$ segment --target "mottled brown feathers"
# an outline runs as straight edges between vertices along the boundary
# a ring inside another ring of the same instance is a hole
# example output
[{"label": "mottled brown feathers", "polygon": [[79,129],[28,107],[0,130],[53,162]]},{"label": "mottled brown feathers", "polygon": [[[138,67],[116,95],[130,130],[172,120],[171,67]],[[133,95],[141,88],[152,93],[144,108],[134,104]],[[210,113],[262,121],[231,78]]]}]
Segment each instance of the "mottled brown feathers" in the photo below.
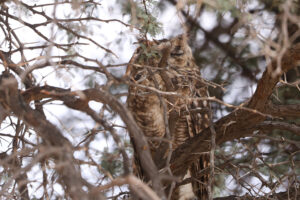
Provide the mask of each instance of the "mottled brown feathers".
[{"label": "mottled brown feathers", "polygon": [[[182,35],[168,40],[145,42],[136,50],[129,63],[126,73],[129,77],[132,84],[129,86],[128,107],[132,113],[138,125],[140,126],[148,140],[151,152],[154,153],[163,141],[159,138],[166,138],[166,127],[170,131],[173,149],[184,143],[187,139],[199,134],[202,130],[208,126],[208,102],[196,99],[200,97],[208,97],[207,89],[201,78],[199,67],[195,64],[190,47],[188,46],[186,37]],[[197,197],[199,199],[203,200],[207,199],[207,188],[206,190],[208,176],[201,176],[201,170],[209,166],[209,159],[208,155],[204,155],[193,163],[185,178],[192,177],[192,183],[176,187],[172,199],[176,199],[185,200]],[[155,88],[163,92],[176,92],[176,96],[168,96],[157,93],[147,87]],[[136,172],[143,180],[145,178],[141,169],[137,167]],[[166,115],[168,123],[163,120]],[[166,107],[166,112],[165,114],[163,103]],[[136,162],[138,166],[138,160],[136,157]],[[169,128],[164,125],[169,124]]]}]

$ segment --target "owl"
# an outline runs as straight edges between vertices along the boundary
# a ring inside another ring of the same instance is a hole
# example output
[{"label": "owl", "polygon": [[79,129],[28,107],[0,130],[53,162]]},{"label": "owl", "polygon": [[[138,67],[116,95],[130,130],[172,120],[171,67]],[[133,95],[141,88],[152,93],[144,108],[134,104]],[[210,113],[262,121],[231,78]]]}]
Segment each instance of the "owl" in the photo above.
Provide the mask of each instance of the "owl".
[{"label": "owl", "polygon": [[[152,156],[159,150],[161,146],[168,138],[171,143],[172,150],[174,150],[188,139],[193,137],[207,127],[209,123],[208,111],[209,105],[203,98],[208,97],[207,87],[200,74],[200,70],[194,61],[191,49],[188,45],[186,35],[180,35],[168,40],[140,41],[140,47],[137,48],[129,63],[126,73],[130,80],[127,102],[127,105],[134,118],[148,140],[148,142]],[[208,181],[208,175],[202,175],[201,171],[209,166],[209,156],[204,154],[197,160],[195,160],[182,179],[188,178],[192,181],[184,185],[176,186],[172,194],[172,200],[208,199],[207,185]],[[135,172],[141,179],[146,180],[145,174],[139,166],[139,160],[135,156]],[[170,183],[164,183],[167,192],[170,187]],[[165,159],[170,151],[166,151],[162,159]]]}]

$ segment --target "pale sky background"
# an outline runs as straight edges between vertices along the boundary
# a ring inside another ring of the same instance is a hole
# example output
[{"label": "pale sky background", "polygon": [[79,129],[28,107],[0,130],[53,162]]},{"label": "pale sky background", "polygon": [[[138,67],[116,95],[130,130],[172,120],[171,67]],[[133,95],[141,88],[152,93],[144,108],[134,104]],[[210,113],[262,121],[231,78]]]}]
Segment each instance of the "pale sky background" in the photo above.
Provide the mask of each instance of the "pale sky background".
[{"label": "pale sky background", "polygon": [[[110,64],[127,63],[134,52],[137,32],[116,22],[105,23],[93,22],[88,28],[94,33],[93,38],[100,44],[110,49],[118,55],[118,58],[110,56]],[[52,105],[45,106],[47,118],[61,129],[69,140],[76,144],[83,138],[82,133],[92,128],[96,125],[89,117],[80,112],[68,109],[59,102],[53,102]],[[91,71],[61,70],[55,71],[53,67],[48,67],[41,70],[35,70],[34,74],[38,77],[37,82],[41,85],[47,84],[53,86],[65,88],[70,88],[73,90],[85,89],[87,87],[82,83],[86,81],[87,77],[92,75],[99,84],[103,84],[105,81],[101,75],[96,75]],[[157,37],[156,39],[167,38],[171,35],[176,35],[182,33],[182,29],[180,24],[181,20],[175,8],[170,6],[163,14],[158,12],[158,19],[163,25],[164,34]],[[104,19],[118,19],[128,23],[129,17],[122,14],[116,4],[116,0],[103,0],[99,9],[99,18]],[[230,92],[225,98],[225,102],[230,103],[234,102],[232,97],[241,93],[244,95],[240,97],[246,99],[250,97],[255,90],[255,84],[251,83],[251,85],[243,79],[237,78],[234,84],[229,88]],[[11,20],[10,23],[12,27],[20,37],[24,43],[31,43],[32,47],[43,40],[30,30],[19,23]],[[108,60],[104,58],[106,52],[92,44],[79,47],[80,53],[89,58],[97,59],[104,64],[108,64]],[[100,152],[105,148],[111,149],[112,138],[104,139],[103,135],[97,134],[95,142],[90,143],[96,154]],[[204,12],[198,20],[206,30],[211,30],[216,24],[216,18],[214,14],[210,12]],[[55,26],[49,25],[44,27],[40,27],[39,30],[50,37],[63,38],[63,33],[58,33]],[[65,14],[69,12],[77,13],[71,7],[71,5],[66,4],[57,7],[56,18],[65,18]],[[93,166],[88,170],[82,170],[84,177],[88,177],[89,181],[94,182],[98,180],[98,172]],[[32,23],[42,23],[44,19],[36,15],[24,17],[22,12],[16,12],[15,15],[20,15],[23,20]],[[42,180],[42,174],[39,166],[35,166],[28,174],[30,180]],[[256,22],[258,30],[262,30],[262,36],[269,37],[270,31],[265,27],[261,29],[261,21],[257,20],[253,20],[254,25]],[[28,60],[40,56],[40,50],[24,51]],[[30,192],[38,197],[42,190],[36,183],[31,183]],[[1,139],[0,150],[7,149],[7,146],[11,146],[10,141],[5,141]],[[97,111],[101,108],[101,104],[97,103],[91,103],[91,106]],[[76,152],[75,157],[82,159],[86,159],[83,152]],[[55,188],[58,195],[62,191],[59,184],[55,184]],[[37,4],[51,2],[44,0],[45,1],[26,1],[31,4],[36,2]],[[50,17],[52,13],[51,7],[48,7],[44,10]],[[113,44],[117,39],[122,40],[122,47]],[[113,122],[122,126],[122,122],[117,116]],[[53,53],[60,55],[65,55],[54,47]],[[21,61],[17,54],[12,58],[16,62]],[[125,73],[125,66],[116,69],[122,73]],[[257,48],[260,43],[253,43],[252,48]],[[124,129],[117,128],[120,133],[124,136]],[[269,20],[270,16],[262,16],[263,20]],[[10,132],[9,128],[0,130],[4,132]],[[27,136],[30,140],[34,141],[34,137]],[[248,6],[255,6],[255,1]],[[223,13],[230,19],[230,14]],[[40,61],[34,61],[29,64],[33,64]],[[209,75],[210,71],[202,73]],[[232,182],[229,180],[226,182],[230,185]],[[3,123],[1,128],[8,124]],[[0,47],[4,51],[8,49]],[[87,42],[82,39],[80,42]],[[4,37],[1,32],[0,37]],[[127,98],[123,98],[124,103]],[[245,90],[249,93],[242,92]]]}]

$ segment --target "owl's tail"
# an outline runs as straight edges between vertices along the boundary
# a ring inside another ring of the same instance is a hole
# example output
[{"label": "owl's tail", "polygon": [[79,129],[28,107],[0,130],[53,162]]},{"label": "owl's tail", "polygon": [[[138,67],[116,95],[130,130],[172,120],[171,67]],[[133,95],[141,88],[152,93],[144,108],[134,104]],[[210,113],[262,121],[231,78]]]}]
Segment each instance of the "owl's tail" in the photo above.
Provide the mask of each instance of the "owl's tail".
[{"label": "owl's tail", "polygon": [[195,162],[191,167],[191,174],[193,178],[192,184],[193,186],[193,190],[195,194],[199,200],[207,200],[209,195],[208,194],[209,173],[210,159],[209,154],[204,154],[203,156],[202,154],[198,161]]}]

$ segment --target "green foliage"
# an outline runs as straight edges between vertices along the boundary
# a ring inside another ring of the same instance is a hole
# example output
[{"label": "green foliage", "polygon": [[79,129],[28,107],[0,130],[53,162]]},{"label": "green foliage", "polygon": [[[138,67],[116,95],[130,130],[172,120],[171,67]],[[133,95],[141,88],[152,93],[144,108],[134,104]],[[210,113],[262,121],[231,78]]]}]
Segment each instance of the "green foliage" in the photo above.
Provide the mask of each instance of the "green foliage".
[{"label": "green foliage", "polygon": [[96,76],[95,78],[94,74],[90,74],[92,75],[89,75],[87,80],[86,80],[85,84],[87,87],[94,88],[96,81]]},{"label": "green foliage", "polygon": [[29,17],[33,16],[33,13],[25,7],[20,5],[21,4],[7,4],[9,5],[11,9],[9,9],[10,13],[12,10],[13,15],[18,16],[20,19],[24,17]]},{"label": "green foliage", "polygon": [[229,12],[233,15],[231,16],[237,17],[239,16],[241,11],[238,9],[237,9],[236,5],[236,1],[234,0],[226,0],[228,1],[221,0],[217,0],[217,4],[219,12]]},{"label": "green foliage", "polygon": [[156,17],[148,13],[148,14],[143,11],[145,10],[140,9],[136,9],[138,10],[137,15],[138,19],[140,19],[140,27],[142,31],[144,34],[148,33],[152,36],[154,36],[162,32],[162,24],[157,21]]},{"label": "green foliage", "polygon": [[155,58],[159,58],[160,56],[159,52],[155,49],[150,47],[147,47],[145,44],[141,43],[140,44],[141,49],[142,47],[142,51],[138,59],[139,64],[140,63],[144,63],[145,60],[147,64],[147,61],[152,59]]},{"label": "green foliage", "polygon": [[123,92],[127,92],[128,90],[128,85],[126,84],[112,84],[110,88],[109,89],[110,93],[115,95],[116,94],[122,93]]},{"label": "green foliage", "polygon": [[123,13],[125,14],[129,14],[131,18],[130,19],[130,23],[139,28],[141,32],[143,35],[150,34],[151,36],[155,36],[163,32],[162,25],[157,19],[157,8],[158,1],[150,0],[145,0],[145,4],[144,5],[142,1],[136,1],[132,4],[126,1],[126,3],[123,3]]},{"label": "green foliage", "polygon": [[279,12],[281,8],[280,7],[281,4],[285,2],[285,0],[264,0],[263,2],[265,6],[265,8],[276,13],[278,13]]},{"label": "green foliage", "polygon": [[[272,14],[283,12],[282,6],[287,0],[271,0],[259,1],[245,0],[239,1],[238,7],[236,0],[217,0],[209,2],[204,0],[200,11],[208,11],[216,14],[217,23],[214,29],[205,35],[201,29],[201,21],[197,27],[186,20],[186,25],[192,25],[196,35],[190,34],[189,38],[197,64],[203,69],[208,69],[209,73],[203,73],[203,77],[226,86],[227,92],[221,90],[217,93],[215,88],[209,87],[214,91],[210,91],[211,96],[215,96],[221,100],[228,93],[246,85],[252,85],[257,82],[245,82],[241,85],[233,84],[235,80],[245,77],[250,74],[254,75],[257,79],[266,66],[258,65],[266,60],[259,50],[264,50],[261,38],[254,44],[261,45],[254,51],[248,43],[256,41],[252,34],[262,29],[251,26],[250,20],[260,21],[259,15],[270,13],[270,19],[276,18]],[[300,174],[300,168],[293,169],[292,162],[300,160],[300,156],[297,147],[287,141],[299,141],[300,137],[287,131],[269,130],[267,136],[274,139],[264,139],[250,136],[242,139],[228,142],[219,146],[216,151],[216,170],[214,195],[226,195],[226,181],[231,175],[240,177],[241,182],[256,177],[251,173],[254,171],[261,175],[265,175],[270,182],[275,182],[288,173],[295,172],[296,176]],[[140,31],[144,42],[140,42],[140,55],[137,60],[139,64],[154,66],[153,62],[159,61],[161,56],[157,50],[152,47],[150,40],[145,40],[149,36],[156,36],[162,32],[162,25],[158,19],[159,5],[162,12],[168,11],[170,5],[167,1],[147,0],[134,0],[130,1],[118,0],[114,9],[119,9],[121,4],[123,14],[130,16],[129,22]],[[102,32],[96,32],[95,24],[102,28],[102,24],[88,21],[71,21],[67,22],[63,21],[59,23],[67,28],[63,30],[55,25],[53,31],[57,36],[54,41],[63,43],[83,42],[76,34],[91,37]],[[100,163],[103,171],[99,172],[101,175],[105,171],[114,177],[122,175],[123,163],[118,148],[107,148],[101,154]],[[99,16],[98,7],[91,1],[85,1],[74,0],[65,2],[71,12],[67,12],[63,17],[67,19],[94,16]],[[273,96],[276,96],[275,104],[300,104],[300,94],[298,88],[281,84]],[[85,87],[90,88],[97,87],[98,82],[105,80],[106,76],[99,73],[83,74]],[[33,13],[24,7],[17,4],[8,10],[16,16],[25,16],[24,21],[29,21]],[[83,70],[73,66],[65,66],[73,69],[59,67],[57,77],[61,79],[67,74],[74,78],[74,74]],[[121,55],[127,47],[123,46],[124,36],[129,32],[129,28],[117,40],[109,39],[112,44],[107,46],[116,45],[117,53]],[[111,94],[123,94],[128,90],[125,83],[117,83],[111,85],[109,89]],[[232,110],[221,105],[213,104],[217,113],[214,117],[219,119]],[[115,122],[117,114],[109,108],[105,108],[104,119],[111,123]],[[188,1],[183,10],[193,18],[193,11],[198,1]],[[66,48],[65,55],[79,55],[81,47],[74,45]],[[259,4],[253,12],[243,13],[239,5],[246,6],[254,2]],[[300,74],[294,71],[290,74],[287,73],[287,82],[296,84]],[[243,90],[231,95],[232,103],[234,98],[237,105],[243,101]],[[279,38],[281,30],[276,23],[261,20],[262,25],[267,27],[274,25],[273,29],[278,31]],[[218,44],[218,39],[223,33],[230,38],[229,42]],[[131,156],[132,152],[129,141],[123,141],[127,153]],[[109,64],[114,64],[106,54],[99,59]],[[3,174],[0,184],[10,179],[9,174]],[[65,59],[72,59],[83,63],[80,57],[65,57]],[[288,123],[300,123],[300,119],[295,119],[291,121],[283,119]],[[116,76],[119,69],[107,69]],[[224,13],[229,14],[231,19],[224,18]],[[276,42],[278,40],[271,38],[264,38],[272,41]],[[111,134],[104,133],[104,137],[109,138]],[[297,10],[297,6],[289,8],[293,14],[292,9]],[[58,174],[54,174],[53,179],[58,179]],[[73,10],[69,8],[71,1]],[[100,30],[105,32],[108,30],[104,28]],[[194,21],[198,23],[196,16]],[[182,29],[179,25],[176,29]],[[204,75],[210,75],[209,79]],[[75,127],[77,132],[80,128]],[[60,34],[55,32],[60,30]],[[65,5],[56,5],[60,7]],[[108,19],[113,16],[107,16]],[[300,2],[295,0],[292,2]]]},{"label": "green foliage", "polygon": [[119,155],[119,151],[115,149],[114,148],[113,152],[108,152],[110,151],[106,148],[105,148],[102,154],[101,161],[101,167],[108,172],[113,176],[117,176],[121,174],[123,170],[123,167],[121,159]]},{"label": "green foliage", "polygon": [[280,103],[289,104],[296,104],[300,102],[300,94],[298,88],[294,87],[287,86],[286,88],[285,86],[283,87],[278,88],[274,95],[276,96],[276,101]]}]

